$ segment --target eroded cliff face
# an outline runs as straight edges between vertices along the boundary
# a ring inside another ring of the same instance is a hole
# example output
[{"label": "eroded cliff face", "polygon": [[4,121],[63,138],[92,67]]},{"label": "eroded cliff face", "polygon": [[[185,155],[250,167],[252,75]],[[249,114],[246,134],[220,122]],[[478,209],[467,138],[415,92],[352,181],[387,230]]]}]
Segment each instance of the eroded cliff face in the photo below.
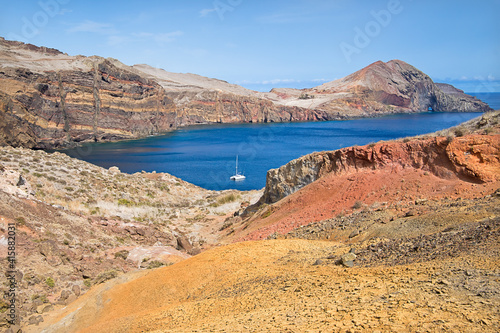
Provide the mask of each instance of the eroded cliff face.
[{"label": "eroded cliff face", "polygon": [[[202,123],[274,122],[295,121],[315,121],[329,119],[324,112],[275,104],[254,94],[247,95],[192,85],[171,89],[159,79],[135,68],[126,66],[116,60],[97,57],[71,57],[57,51],[22,43],[0,40],[0,101],[0,111],[2,120],[0,144],[33,148],[53,148],[85,141],[104,141],[136,138],[166,132],[181,126]],[[229,84],[213,79],[216,84],[221,82],[223,87]],[[38,55],[41,59],[33,60]],[[209,87],[215,83],[210,82]]]},{"label": "eroded cliff face", "polygon": [[191,92],[187,91],[185,92],[167,92],[167,95],[175,101],[177,106],[177,122],[178,126],[196,123],[238,123],[242,122],[251,123],[276,122],[313,121],[319,121],[332,119],[325,112],[318,110],[312,110],[294,106],[290,107],[282,105],[275,104],[271,101],[251,96],[244,96],[215,91]]},{"label": "eroded cliff face", "polygon": [[424,73],[401,61],[377,62],[340,80],[333,81],[312,89],[275,89],[268,93],[255,92],[233,84],[192,74],[181,74],[171,73],[145,65],[127,66],[115,59],[98,57],[70,56],[57,50],[0,39],[0,117],[4,120],[0,126],[0,144],[36,148],[53,148],[85,141],[104,141],[134,138],[166,132],[181,126],[204,123],[281,122],[331,120],[375,116],[392,113],[427,111],[489,111],[489,107],[477,99],[447,87],[444,92]]},{"label": "eroded cliff face", "polygon": [[158,84],[134,74],[117,68],[107,60],[96,59],[90,65],[88,70],[65,70],[36,73],[24,68],[3,68],[0,72],[1,109],[3,116],[13,122],[27,124],[30,130],[19,130],[30,139],[13,141],[20,134],[16,133],[4,133],[4,143],[41,148],[55,147],[71,142],[132,138],[166,131],[172,127],[175,121],[175,106]]}]

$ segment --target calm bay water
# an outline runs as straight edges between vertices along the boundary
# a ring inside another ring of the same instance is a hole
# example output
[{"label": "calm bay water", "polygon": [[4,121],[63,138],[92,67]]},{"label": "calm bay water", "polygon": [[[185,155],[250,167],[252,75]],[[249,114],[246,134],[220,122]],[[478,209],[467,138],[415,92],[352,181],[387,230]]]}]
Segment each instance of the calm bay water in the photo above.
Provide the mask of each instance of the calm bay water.
[{"label": "calm bay water", "polygon": [[[117,165],[122,172],[131,173],[143,171],[167,172],[187,181],[211,190],[233,189],[246,190],[264,188],[267,170],[283,165],[291,160],[315,151],[334,150],[339,148],[427,133],[450,127],[478,116],[480,113],[423,113],[419,114],[386,116],[381,118],[323,122],[221,125],[195,126],[179,130],[165,135],[135,140],[112,143],[101,143],[87,144],[76,149],[61,151],[69,155],[106,168]],[[239,170],[246,176],[245,180],[237,182],[230,181],[229,177],[234,174],[236,154],[239,156]]]}]

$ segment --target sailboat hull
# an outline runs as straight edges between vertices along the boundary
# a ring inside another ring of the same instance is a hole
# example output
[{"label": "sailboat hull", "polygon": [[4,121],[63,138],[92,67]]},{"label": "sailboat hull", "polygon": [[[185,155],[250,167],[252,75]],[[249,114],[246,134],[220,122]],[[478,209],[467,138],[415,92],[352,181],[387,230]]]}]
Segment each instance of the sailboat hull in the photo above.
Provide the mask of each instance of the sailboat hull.
[{"label": "sailboat hull", "polygon": [[230,177],[230,180],[236,181],[240,181],[245,179],[246,177],[243,175],[234,175]]}]

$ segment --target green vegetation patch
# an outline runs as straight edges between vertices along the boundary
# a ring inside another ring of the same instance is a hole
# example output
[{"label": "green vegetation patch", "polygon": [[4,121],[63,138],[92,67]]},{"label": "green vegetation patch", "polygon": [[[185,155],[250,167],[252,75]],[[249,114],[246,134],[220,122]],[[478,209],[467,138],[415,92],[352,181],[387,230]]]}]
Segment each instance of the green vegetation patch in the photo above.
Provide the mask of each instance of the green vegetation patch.
[{"label": "green vegetation patch", "polygon": [[52,277],[48,277],[45,281],[47,285],[51,288],[55,287],[55,282],[53,278]]}]

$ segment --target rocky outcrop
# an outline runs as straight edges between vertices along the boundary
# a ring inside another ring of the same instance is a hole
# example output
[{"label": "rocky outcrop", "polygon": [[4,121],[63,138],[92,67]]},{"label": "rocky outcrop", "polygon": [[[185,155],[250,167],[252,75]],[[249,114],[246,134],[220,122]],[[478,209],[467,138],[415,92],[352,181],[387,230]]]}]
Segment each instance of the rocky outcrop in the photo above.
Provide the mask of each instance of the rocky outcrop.
[{"label": "rocky outcrop", "polygon": [[392,60],[386,63],[378,61],[354,73],[336,81],[329,82],[301,93],[301,97],[306,93],[319,101],[315,107],[328,113],[341,112],[361,116],[370,116],[391,113],[401,113],[430,111],[445,112],[484,112],[492,110],[489,106],[476,98],[468,95],[450,85],[434,83],[430,77],[414,67],[400,60]]},{"label": "rocky outcrop", "polygon": [[3,117],[11,123],[16,123],[24,126],[11,127],[11,132],[3,131],[3,142],[10,145],[43,148],[56,147],[68,142],[75,142],[92,140],[96,141],[137,137],[166,131],[172,127],[175,121],[175,106],[170,99],[166,97],[161,87],[156,83],[129,72],[119,69],[108,60],[96,59],[88,70],[65,70],[36,73],[24,68],[3,68],[0,72],[0,104]]},{"label": "rocky outcrop", "polygon": [[265,190],[259,204],[265,203],[269,204],[274,203],[295,192],[307,185],[328,174],[344,175],[365,170],[412,168],[420,169],[431,173],[441,178],[459,177],[468,181],[480,183],[495,181],[500,179],[500,135],[472,135],[456,138],[436,137],[425,139],[386,142],[360,147],[350,147],[332,151],[315,153],[307,155],[292,161],[277,169],[268,170]]},{"label": "rocky outcrop", "polygon": [[167,96],[178,102],[177,107],[177,125],[182,126],[197,123],[242,123],[284,122],[307,121],[313,121],[330,120],[329,115],[323,111],[307,109],[299,107],[279,105],[267,100],[251,96],[244,96],[215,91],[205,91],[201,93],[191,92],[168,92]]},{"label": "rocky outcrop", "polygon": [[54,49],[0,39],[0,137],[0,144],[33,148],[53,148],[85,141],[104,141],[134,138],[165,132],[181,126],[203,123],[280,122],[331,120],[370,116],[401,112],[436,111],[489,111],[489,106],[474,98],[447,87],[444,92],[425,74],[402,61],[378,62],[344,78],[312,89],[275,89],[268,93],[260,93],[219,80],[207,78],[192,74],[176,74],[144,65],[126,66],[115,59],[98,57],[70,56]]}]

